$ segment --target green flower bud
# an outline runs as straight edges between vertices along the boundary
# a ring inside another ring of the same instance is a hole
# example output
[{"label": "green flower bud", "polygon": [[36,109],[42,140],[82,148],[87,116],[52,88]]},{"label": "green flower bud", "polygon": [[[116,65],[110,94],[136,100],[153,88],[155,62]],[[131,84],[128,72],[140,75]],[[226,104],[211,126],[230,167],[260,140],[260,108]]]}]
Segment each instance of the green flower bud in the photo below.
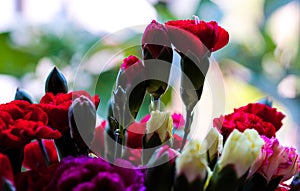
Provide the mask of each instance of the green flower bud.
[{"label": "green flower bud", "polygon": [[59,93],[66,93],[68,92],[68,88],[66,79],[62,73],[55,67],[54,67],[48,76],[46,80],[45,87],[45,92],[50,92],[54,94],[55,95]]}]

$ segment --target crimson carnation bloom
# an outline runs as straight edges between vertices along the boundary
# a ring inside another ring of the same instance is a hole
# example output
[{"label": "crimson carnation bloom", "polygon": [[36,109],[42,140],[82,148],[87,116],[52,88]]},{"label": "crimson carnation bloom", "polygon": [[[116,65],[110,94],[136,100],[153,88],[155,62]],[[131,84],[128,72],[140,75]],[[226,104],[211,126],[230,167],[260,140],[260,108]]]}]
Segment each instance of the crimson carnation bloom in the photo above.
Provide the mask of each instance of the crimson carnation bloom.
[{"label": "crimson carnation bloom", "polygon": [[[136,169],[123,168],[112,165],[103,160],[99,158],[79,157],[76,158],[70,157],[63,159],[60,165],[56,171],[50,183],[46,188],[45,191],[50,191],[54,190],[59,191],[71,190],[76,191],[94,191],[98,190],[121,191],[145,191],[144,182],[144,174],[140,170]],[[127,161],[122,160],[118,162],[126,166],[130,166]]]},{"label": "crimson carnation bloom", "polygon": [[96,110],[100,102],[99,96],[97,95],[96,95],[92,97],[85,91],[74,91],[76,92],[71,92],[66,94],[60,93],[56,95],[52,93],[46,93],[42,98],[40,102],[40,106],[44,109],[47,114],[49,118],[49,124],[52,128],[57,129],[62,133],[64,133],[68,128],[68,112],[69,108],[74,100],[82,95],[83,95],[90,99],[94,104],[95,104]]},{"label": "crimson carnation bloom", "polygon": [[169,21],[165,23],[169,31],[171,25],[171,27],[176,27],[182,29],[191,33],[201,40],[201,42],[205,45],[207,49],[211,51],[211,52],[219,50],[227,44],[229,40],[229,36],[228,32],[218,25],[218,23],[214,21],[207,22],[203,21],[199,21],[197,19],[193,20],[183,20]]},{"label": "crimson carnation bloom", "polygon": [[262,119],[263,121],[268,122],[270,122],[275,128],[277,132],[281,127],[282,125],[282,119],[286,116],[280,112],[278,112],[276,108],[273,108],[268,106],[264,104],[256,103],[251,103],[247,105],[234,110],[235,112],[242,111],[246,113],[254,114],[255,115]]},{"label": "crimson carnation bloom", "polygon": [[47,186],[52,178],[58,166],[58,163],[51,165],[47,167],[44,166],[37,169],[34,169],[19,173],[15,175],[15,180],[16,190],[25,191],[39,191],[43,190],[43,188]]},{"label": "crimson carnation bloom", "polygon": [[255,129],[260,135],[264,135],[269,138],[274,137],[276,132],[282,125],[281,120],[285,117],[281,112],[277,112],[276,108],[272,108],[263,104],[256,103],[254,104],[247,104],[249,105],[234,110],[234,112],[228,115],[222,116],[219,118],[215,118],[213,122],[215,127],[219,130],[224,137],[226,139],[233,130],[237,129],[242,132],[247,129]]},{"label": "crimson carnation bloom", "polygon": [[0,152],[10,148],[22,148],[32,140],[35,139],[55,139],[61,136],[60,132],[51,128],[47,126],[48,122],[48,116],[38,104],[31,104],[26,101],[18,100],[9,103],[0,105]]},{"label": "crimson carnation bloom", "polygon": [[9,160],[7,156],[0,153],[0,187],[1,189],[4,183],[3,180],[8,181],[9,181],[10,184],[14,185],[14,180],[12,168]]},{"label": "crimson carnation bloom", "polygon": [[[34,141],[26,145],[24,149],[24,155],[23,166],[28,169],[34,169],[36,170],[42,167],[46,167],[47,166],[43,155],[40,147],[38,141]],[[56,149],[53,140],[43,140],[43,143],[47,152],[48,157],[49,155],[50,164],[58,163],[58,157]]]}]

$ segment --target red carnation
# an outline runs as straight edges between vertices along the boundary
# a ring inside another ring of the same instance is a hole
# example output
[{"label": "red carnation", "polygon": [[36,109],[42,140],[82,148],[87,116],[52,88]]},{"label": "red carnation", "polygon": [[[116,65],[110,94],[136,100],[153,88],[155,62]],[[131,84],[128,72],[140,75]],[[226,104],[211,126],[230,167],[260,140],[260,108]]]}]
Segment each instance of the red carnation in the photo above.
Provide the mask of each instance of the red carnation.
[{"label": "red carnation", "polygon": [[269,138],[274,137],[277,130],[281,127],[282,123],[281,120],[285,117],[281,112],[277,112],[275,108],[272,108],[263,104],[257,103],[253,104],[247,104],[249,105],[234,110],[234,112],[230,114],[223,116],[214,119],[214,125],[221,133],[226,139],[235,128],[242,132],[247,129],[255,129],[260,135],[264,135]]},{"label": "red carnation", "polygon": [[177,20],[175,21],[170,21],[166,22],[166,27],[167,25],[168,30],[174,28],[179,28],[189,32],[198,38],[206,47],[206,48],[212,52],[220,49],[225,46],[228,42],[229,40],[229,36],[228,32],[218,25],[218,23],[214,21],[207,22],[203,21],[193,20]]},{"label": "red carnation", "polygon": [[14,180],[12,168],[9,160],[7,156],[0,153],[0,187],[1,189],[4,183],[3,180],[5,180],[9,182],[10,184],[14,185]]},{"label": "red carnation", "polygon": [[32,140],[35,139],[47,139],[58,138],[62,135],[58,131],[51,128],[47,126],[48,120],[48,116],[41,107],[37,104],[31,104],[26,101],[17,100],[9,103],[0,105],[0,152],[12,148],[22,148]]},{"label": "red carnation", "polygon": [[52,128],[57,129],[62,133],[64,133],[68,128],[68,112],[69,108],[73,101],[75,99],[83,95],[90,99],[95,105],[96,109],[97,108],[100,102],[98,95],[96,95],[92,97],[85,91],[74,91],[76,92],[71,92],[66,94],[60,93],[56,95],[52,93],[46,93],[42,98],[40,102],[40,105],[45,111],[48,115],[49,120],[49,124]]},{"label": "red carnation", "polygon": [[[24,149],[24,155],[23,166],[26,168],[30,169],[34,169],[36,170],[42,167],[46,167],[46,163],[40,147],[37,141],[35,141],[26,145]],[[56,149],[53,140],[43,140],[43,143],[47,152],[51,164],[58,163],[58,157]]]},{"label": "red carnation", "polygon": [[281,127],[282,125],[282,119],[286,116],[282,113],[277,111],[277,109],[275,108],[270,107],[264,104],[256,103],[250,103],[250,104],[234,110],[235,112],[238,111],[242,111],[248,113],[253,114],[257,116],[266,122],[270,122],[276,129],[277,132]]},{"label": "red carnation", "polygon": [[44,189],[49,183],[53,177],[54,174],[56,170],[60,163],[56,163],[51,165],[47,167],[44,166],[37,169],[34,169],[19,173],[15,175],[15,180],[16,190],[27,191],[39,191],[44,190]]}]

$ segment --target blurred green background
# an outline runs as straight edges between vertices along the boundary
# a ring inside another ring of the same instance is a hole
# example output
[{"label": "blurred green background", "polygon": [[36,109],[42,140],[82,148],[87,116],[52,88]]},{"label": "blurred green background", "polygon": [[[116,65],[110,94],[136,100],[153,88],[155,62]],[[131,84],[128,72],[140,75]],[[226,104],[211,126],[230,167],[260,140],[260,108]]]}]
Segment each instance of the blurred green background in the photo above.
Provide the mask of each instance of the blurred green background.
[{"label": "blurred green background", "polygon": [[[280,138],[287,144],[295,144],[300,149],[300,143],[298,138],[300,126],[300,53],[299,49],[300,7],[299,1],[287,0],[200,0],[148,0],[129,0],[125,1],[117,0],[108,1],[98,0],[55,0],[51,1],[41,0],[4,0],[0,9],[1,14],[0,23],[0,104],[12,100],[17,87],[23,88],[32,94],[37,102],[44,93],[44,82],[51,69],[55,65],[66,75],[70,89],[84,89],[93,94],[100,94],[101,102],[98,112],[100,117],[105,117],[107,103],[110,97],[118,70],[123,58],[133,54],[141,56],[140,46],[141,34],[148,23],[155,19],[162,23],[169,20],[178,19],[191,19],[193,14],[206,21],[215,20],[230,33],[230,43],[220,51],[213,53],[214,66],[221,70],[224,93],[224,113],[232,112],[234,107],[240,107],[250,102],[254,102],[265,96],[272,98],[276,107],[287,115],[284,121],[284,130],[279,131]],[[182,108],[179,98],[173,88],[169,88],[168,92],[163,96],[162,100],[166,109],[181,112]],[[139,118],[148,112],[149,95],[146,96]],[[178,83],[178,77],[173,76],[171,80],[175,88]]]}]

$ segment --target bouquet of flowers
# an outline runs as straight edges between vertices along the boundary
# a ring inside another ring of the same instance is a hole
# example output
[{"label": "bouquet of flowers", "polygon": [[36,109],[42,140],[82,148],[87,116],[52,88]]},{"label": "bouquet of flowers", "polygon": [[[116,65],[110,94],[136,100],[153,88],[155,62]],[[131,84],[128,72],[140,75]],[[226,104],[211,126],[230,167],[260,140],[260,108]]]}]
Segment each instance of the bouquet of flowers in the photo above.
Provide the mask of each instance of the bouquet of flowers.
[{"label": "bouquet of flowers", "polygon": [[[142,60],[133,55],[123,59],[108,108],[108,116],[97,126],[97,110],[100,100],[99,95],[91,96],[87,91],[78,91],[68,92],[68,85],[63,74],[55,67],[47,77],[45,85],[45,94],[37,104],[25,90],[17,89],[15,100],[0,106],[0,190],[7,191],[63,190],[86,191],[101,190],[106,191],[180,191],[185,190],[196,191],[259,191],[300,190],[299,178],[300,160],[295,148],[282,146],[276,136],[276,132],[281,128],[284,115],[271,105],[270,100],[254,103],[235,109],[233,113],[214,119],[213,126],[203,140],[188,140],[193,119],[194,108],[201,98],[205,79],[210,64],[209,60],[211,53],[224,47],[229,41],[228,32],[213,21],[205,22],[196,17],[194,20],[181,20],[169,21],[164,24],[153,21],[146,27],[142,37]],[[186,110],[185,118],[179,113],[171,113],[162,109],[160,98],[167,90],[174,52],[180,55],[181,77],[180,94]],[[150,93],[149,114],[138,122],[136,118],[146,93]],[[285,181],[293,178],[288,186]],[[176,132],[183,131],[182,137]]]}]

